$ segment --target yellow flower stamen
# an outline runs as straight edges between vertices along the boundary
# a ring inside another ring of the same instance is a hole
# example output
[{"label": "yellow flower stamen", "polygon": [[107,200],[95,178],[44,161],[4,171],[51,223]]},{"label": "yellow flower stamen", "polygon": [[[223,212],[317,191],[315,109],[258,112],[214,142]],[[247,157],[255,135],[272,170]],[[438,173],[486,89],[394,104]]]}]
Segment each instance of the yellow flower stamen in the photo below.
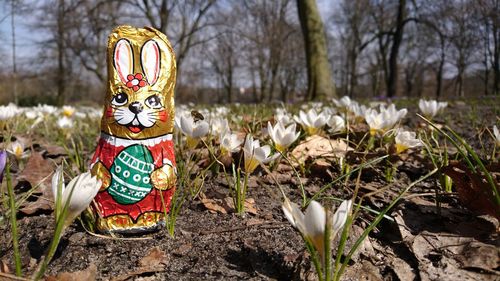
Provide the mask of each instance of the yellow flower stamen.
[{"label": "yellow flower stamen", "polygon": [[190,137],[190,136],[185,137],[187,138],[187,143],[188,149],[192,149],[196,148],[197,144],[199,143],[199,139]]},{"label": "yellow flower stamen", "polygon": [[282,153],[283,153],[285,152],[287,148],[286,147],[279,144],[276,144],[276,150]]},{"label": "yellow flower stamen", "polygon": [[319,128],[311,127],[306,127],[305,129],[308,134],[311,135],[315,135],[319,132]]},{"label": "yellow flower stamen", "polygon": [[398,144],[397,142],[396,147],[396,153],[398,154],[408,149],[409,147],[405,145],[401,144]]},{"label": "yellow flower stamen", "polygon": [[249,161],[246,161],[245,159],[245,170],[247,173],[251,173],[256,169],[260,162],[253,157],[247,160]]}]

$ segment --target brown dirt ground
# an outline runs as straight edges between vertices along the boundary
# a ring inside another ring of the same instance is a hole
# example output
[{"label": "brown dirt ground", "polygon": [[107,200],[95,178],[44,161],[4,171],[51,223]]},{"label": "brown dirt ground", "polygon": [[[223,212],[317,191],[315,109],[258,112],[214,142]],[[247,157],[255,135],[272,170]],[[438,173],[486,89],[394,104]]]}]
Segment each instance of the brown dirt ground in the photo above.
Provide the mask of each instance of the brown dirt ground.
[{"label": "brown dirt ground", "polygon": [[[113,239],[90,235],[76,221],[68,228],[46,275],[49,280],[84,280],[88,279],[107,280],[314,280],[314,271],[300,235],[288,224],[282,213],[280,195],[272,179],[259,173],[251,177],[248,198],[254,198],[257,214],[246,214],[243,218],[233,213],[211,213],[198,199],[187,201],[180,212],[174,238],[170,237],[165,229],[143,238]],[[419,184],[390,213],[395,221],[384,220],[362,245],[351,261],[342,280],[500,280],[498,222],[494,217],[477,215],[462,207],[455,194],[442,196],[441,209],[436,208],[434,191],[439,188],[437,178],[433,177]],[[28,215],[19,215],[20,245],[24,273],[27,277],[35,269],[50,241],[53,231],[53,218],[50,211],[43,211]],[[404,161],[400,161],[396,177],[386,192],[369,197],[365,202],[370,208],[381,209],[406,185],[429,171],[429,165],[417,157],[410,157]],[[360,193],[364,194],[386,186],[382,169],[375,168],[364,171],[361,178]],[[8,223],[0,223],[0,258],[11,273],[13,268],[12,245]],[[293,201],[300,202],[300,192],[297,186],[297,180],[287,170],[275,174]],[[207,181],[204,187],[206,198],[227,197],[227,186],[221,176]],[[468,130],[468,125],[459,118],[454,118],[453,126],[468,139],[473,146],[492,148],[492,142],[485,140],[482,145],[477,142],[477,135],[474,130]],[[328,173],[303,179],[307,190],[310,195],[330,181]],[[348,247],[373,218],[373,214],[362,212],[355,222]],[[495,115],[494,106],[483,106],[478,125],[494,125]],[[328,194],[347,199],[354,187],[353,179],[346,187],[340,184],[329,190]],[[460,116],[465,114],[465,106],[455,108]],[[331,170],[332,176],[336,175],[339,171]],[[415,124],[413,119],[407,123]]]}]

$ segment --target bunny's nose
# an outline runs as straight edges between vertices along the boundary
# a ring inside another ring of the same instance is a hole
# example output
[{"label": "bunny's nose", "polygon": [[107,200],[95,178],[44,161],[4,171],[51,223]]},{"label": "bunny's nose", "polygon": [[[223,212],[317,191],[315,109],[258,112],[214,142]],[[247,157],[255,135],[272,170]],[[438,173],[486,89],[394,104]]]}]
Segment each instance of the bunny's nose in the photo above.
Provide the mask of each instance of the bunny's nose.
[{"label": "bunny's nose", "polygon": [[137,102],[134,102],[129,105],[129,109],[132,113],[137,114],[141,112],[142,112],[143,108],[142,104],[136,101]]}]

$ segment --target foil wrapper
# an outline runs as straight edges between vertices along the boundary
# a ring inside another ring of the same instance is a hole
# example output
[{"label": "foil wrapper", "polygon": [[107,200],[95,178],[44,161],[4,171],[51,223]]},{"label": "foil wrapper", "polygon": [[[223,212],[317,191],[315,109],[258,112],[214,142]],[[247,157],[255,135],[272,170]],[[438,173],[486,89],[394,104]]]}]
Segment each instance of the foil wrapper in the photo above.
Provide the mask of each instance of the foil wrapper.
[{"label": "foil wrapper", "polygon": [[152,231],[164,224],[164,215],[170,210],[170,202],[175,190],[176,180],[174,148],[172,133],[174,126],[174,92],[176,77],[176,68],[174,51],[166,36],[153,28],[137,28],[129,26],[119,26],[113,30],[108,39],[107,63],[108,67],[108,86],[104,101],[104,108],[101,123],[101,135],[91,163],[91,172],[103,182],[101,189],[94,199],[91,210],[95,225],[100,232],[137,233]]}]

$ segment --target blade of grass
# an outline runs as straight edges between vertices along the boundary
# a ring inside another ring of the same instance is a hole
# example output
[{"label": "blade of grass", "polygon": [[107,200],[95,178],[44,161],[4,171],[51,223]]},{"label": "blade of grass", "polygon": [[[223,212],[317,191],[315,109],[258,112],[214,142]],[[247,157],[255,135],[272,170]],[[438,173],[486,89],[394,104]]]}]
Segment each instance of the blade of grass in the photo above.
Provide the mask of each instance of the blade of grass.
[{"label": "blade of grass", "polygon": [[[380,214],[380,211],[378,211],[366,206],[360,206],[360,208],[368,212],[372,213],[376,215]],[[333,197],[324,197],[324,199],[329,200],[333,200],[341,203],[342,202],[346,199],[344,199]],[[384,215],[383,217],[388,220],[392,222],[396,221],[391,217],[387,215]]]},{"label": "blade of grass", "polygon": [[358,166],[352,170],[348,173],[341,176],[337,178],[320,189],[313,197],[308,200],[306,206],[313,200],[317,200],[317,199],[326,189],[330,187],[334,184],[338,182],[343,180],[344,178],[348,177],[352,174],[364,168],[372,165],[377,163],[386,158],[390,156],[389,155],[385,155],[371,160]]},{"label": "blade of grass", "polygon": [[458,143],[449,135],[441,129],[439,128],[433,123],[421,115],[417,113],[417,115],[444,136],[456,147],[458,151],[462,156],[471,170],[476,173],[476,170],[473,164],[470,160],[467,155],[462,149]]},{"label": "blade of grass", "polygon": [[[396,205],[396,204],[404,195],[408,191],[414,186],[428,178],[434,174],[439,170],[435,169],[430,172],[417,180],[411,183],[386,207],[364,231],[359,238],[358,238],[346,257],[336,276],[336,280],[339,280],[352,256],[359,247],[364,240],[368,235],[380,222],[385,214]],[[361,204],[359,202],[358,206]]]},{"label": "blade of grass", "polygon": [[18,238],[16,210],[15,197],[12,185],[10,170],[10,166],[7,162],[6,169],[6,177],[9,200],[10,217],[11,223],[12,242],[13,246],[15,265],[15,271],[17,276],[21,276],[22,272]]}]

